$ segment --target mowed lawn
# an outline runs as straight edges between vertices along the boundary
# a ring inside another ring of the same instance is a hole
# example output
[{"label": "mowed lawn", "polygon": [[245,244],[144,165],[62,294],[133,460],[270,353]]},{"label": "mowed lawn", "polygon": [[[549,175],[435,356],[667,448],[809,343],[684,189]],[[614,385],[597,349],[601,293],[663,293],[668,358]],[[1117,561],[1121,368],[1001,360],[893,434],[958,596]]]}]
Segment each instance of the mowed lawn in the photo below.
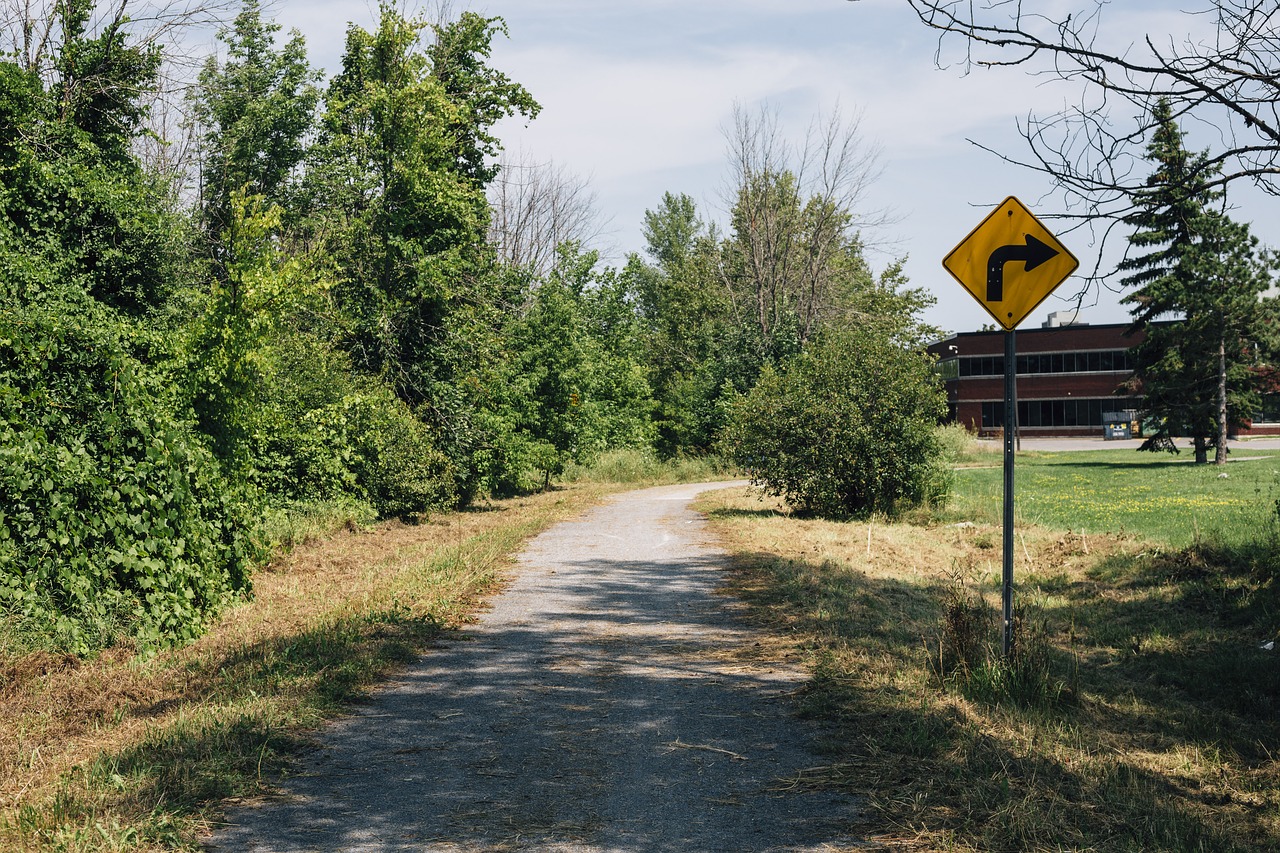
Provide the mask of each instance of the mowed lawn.
[{"label": "mowed lawn", "polygon": [[827,756],[789,784],[840,787],[867,803],[864,833],[874,849],[984,851],[1280,851],[1280,652],[1266,646],[1280,641],[1280,521],[1277,517],[1279,453],[1244,449],[1225,468],[1193,465],[1187,457],[1120,451],[1018,454],[1016,466],[1015,568],[1018,652],[1010,662],[1000,656],[1001,484],[1000,453],[973,453],[963,460],[948,507],[902,519],[838,522],[802,517],[753,490],[708,494],[701,505],[738,564],[731,587],[814,674],[802,710],[825,724]]},{"label": "mowed lawn", "polygon": [[[1232,450],[1227,466],[1195,465],[1189,450],[1177,455],[1123,450],[1071,452],[1023,452],[1015,457],[1015,510],[1017,522],[1079,532],[1133,534],[1176,548],[1209,538],[1225,545],[1255,541],[1262,525],[1274,523],[1280,498],[1280,450],[1251,450],[1246,446]],[[1002,502],[1001,454],[989,453],[957,467],[954,498],[945,516],[999,524]]]}]

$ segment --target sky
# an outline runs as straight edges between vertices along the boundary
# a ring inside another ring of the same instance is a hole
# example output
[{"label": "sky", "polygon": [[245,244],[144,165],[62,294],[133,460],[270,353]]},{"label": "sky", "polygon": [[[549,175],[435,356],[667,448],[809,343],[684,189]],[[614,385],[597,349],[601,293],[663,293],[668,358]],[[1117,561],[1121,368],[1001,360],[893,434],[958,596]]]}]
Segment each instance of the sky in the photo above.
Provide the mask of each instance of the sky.
[{"label": "sky", "polygon": [[[504,18],[510,33],[495,41],[491,63],[528,89],[543,107],[535,121],[505,121],[497,131],[511,157],[553,164],[589,181],[607,226],[600,246],[607,261],[620,265],[628,252],[643,251],[642,218],[668,191],[693,196],[704,219],[725,223],[724,187],[729,175],[726,132],[736,108],[775,112],[785,137],[798,144],[815,118],[838,112],[857,119],[865,146],[879,150],[881,173],[866,196],[867,211],[890,210],[895,222],[865,235],[876,270],[904,256],[909,282],[936,296],[924,319],[950,332],[972,331],[991,320],[981,306],[942,268],[942,260],[1001,200],[1014,195],[1056,233],[1052,217],[1061,211],[1048,178],[1004,161],[975,143],[1015,157],[1027,154],[1016,121],[1032,113],[1051,113],[1077,90],[1017,68],[982,69],[938,68],[936,35],[923,26],[902,0],[491,0],[455,1],[450,7]],[[306,36],[311,62],[331,74],[339,68],[347,22],[374,27],[377,4],[363,0],[280,0],[269,8],[279,23]],[[1131,0],[1106,20],[1106,33],[1120,37],[1167,28],[1168,2]],[[1114,292],[1094,286],[1083,298],[1081,320],[1092,323],[1125,322],[1129,316]],[[1236,217],[1254,222],[1254,232],[1268,245],[1280,245],[1280,217],[1269,216],[1277,200],[1247,197]],[[1068,279],[1020,327],[1037,328],[1050,311],[1072,309],[1081,281]],[[1088,270],[1100,252],[1088,231],[1058,235]]]}]

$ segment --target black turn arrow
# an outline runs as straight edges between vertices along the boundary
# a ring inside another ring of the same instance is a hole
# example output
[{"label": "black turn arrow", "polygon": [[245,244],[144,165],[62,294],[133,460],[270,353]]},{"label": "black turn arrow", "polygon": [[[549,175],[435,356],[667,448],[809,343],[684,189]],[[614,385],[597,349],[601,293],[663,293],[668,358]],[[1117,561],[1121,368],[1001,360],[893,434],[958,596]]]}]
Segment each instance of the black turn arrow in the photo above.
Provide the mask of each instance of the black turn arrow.
[{"label": "black turn arrow", "polygon": [[1003,301],[1004,266],[1008,263],[1020,261],[1025,262],[1025,271],[1030,271],[1059,254],[1057,250],[1029,234],[1025,234],[1025,245],[1008,245],[998,248],[990,255],[987,273],[987,302]]}]

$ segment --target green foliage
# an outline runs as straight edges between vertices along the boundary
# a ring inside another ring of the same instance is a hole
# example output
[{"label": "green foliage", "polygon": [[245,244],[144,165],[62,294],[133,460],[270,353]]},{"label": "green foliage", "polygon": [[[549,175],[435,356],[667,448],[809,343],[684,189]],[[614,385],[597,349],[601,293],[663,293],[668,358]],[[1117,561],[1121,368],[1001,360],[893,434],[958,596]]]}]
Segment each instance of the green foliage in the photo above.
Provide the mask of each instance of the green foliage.
[{"label": "green foliage", "polygon": [[927,358],[918,350],[904,347],[875,326],[867,325],[856,331],[830,330],[778,370],[766,367],[757,386],[735,403],[723,440],[724,452],[770,493],[780,496],[799,509],[834,518],[863,517],[875,513],[892,515],[919,504],[944,500],[948,491],[948,477],[935,428],[945,411],[945,401]]},{"label": "green foliage", "polygon": [[69,2],[55,8],[61,24],[47,56],[50,82],[11,62],[0,63],[0,110],[4,122],[0,152],[0,454],[0,568],[3,607],[61,647],[86,652],[125,636],[146,647],[193,638],[227,598],[248,588],[248,570],[254,554],[246,533],[247,506],[191,428],[189,412],[169,375],[175,343],[146,329],[182,273],[183,229],[158,181],[141,168],[132,149],[146,116],[143,95],[157,75],[161,56],[153,46],[130,46],[122,21],[108,22],[88,37],[92,2]]},{"label": "green foliage", "polygon": [[57,645],[83,653],[129,635],[144,646],[193,638],[229,596],[246,590],[252,552],[244,534],[245,506],[237,500],[214,462],[174,411],[161,379],[130,356],[109,318],[90,304],[21,305],[9,299],[0,318],[0,584],[4,609],[45,626]]},{"label": "green foliage", "polygon": [[655,263],[650,266],[633,257],[626,268],[635,285],[641,339],[656,403],[657,448],[666,456],[700,452],[711,446],[722,424],[721,392],[749,389],[758,368],[747,365],[744,351],[734,344],[742,339],[729,295],[719,279],[718,268],[721,251],[716,235],[699,217],[692,198],[665,193],[658,210],[646,211],[644,227],[648,253]]},{"label": "green foliage", "polygon": [[463,12],[455,22],[434,26],[435,40],[425,51],[430,61],[432,76],[440,85],[453,106],[446,131],[455,144],[453,170],[483,187],[497,175],[496,157],[502,147],[491,129],[500,120],[520,114],[532,120],[542,109],[524,87],[514,82],[506,75],[486,64],[491,52],[493,39],[498,35],[507,35],[506,25],[501,18],[487,18],[472,12]]},{"label": "green foliage", "polygon": [[95,0],[65,0],[56,6],[60,17],[62,41],[54,61],[58,81],[50,90],[56,99],[55,108],[61,131],[73,135],[83,135],[106,159],[131,167],[133,163],[130,147],[141,131],[147,112],[144,92],[155,84],[162,60],[159,48],[154,45],[130,45],[125,26],[128,20],[118,16],[108,21],[96,37],[87,36],[95,10]]},{"label": "green foliage", "polygon": [[951,464],[966,461],[985,452],[977,443],[975,434],[971,432],[963,425],[956,423],[951,423],[937,426],[936,433],[941,451],[947,461]]},{"label": "green foliage", "polygon": [[356,499],[368,501],[381,516],[413,515],[452,504],[455,498],[452,467],[433,440],[426,425],[384,384],[352,375],[349,359],[331,349],[307,331],[289,326],[305,311],[318,308],[327,286],[317,279],[307,256],[282,257],[276,237],[281,210],[238,191],[231,196],[232,220],[224,240],[226,282],[216,284],[193,349],[196,404],[203,430],[237,480],[253,483],[277,501]]},{"label": "green foliage", "polygon": [[1210,186],[1214,172],[1204,157],[1187,151],[1167,101],[1160,101],[1155,112],[1156,129],[1147,151],[1155,167],[1144,191],[1133,198],[1136,210],[1125,222],[1135,228],[1129,243],[1141,252],[1119,263],[1123,284],[1135,289],[1122,300],[1131,306],[1135,327],[1145,331],[1145,339],[1134,348],[1135,372],[1132,385],[1144,394],[1143,414],[1159,426],[1143,445],[1146,450],[1169,446],[1170,436],[1184,435],[1193,438],[1197,462],[1207,462],[1207,447],[1224,444],[1228,430],[1243,426],[1258,409],[1258,388],[1262,380],[1257,361],[1258,345],[1272,338],[1259,296],[1270,287],[1272,262],[1260,254],[1247,226],[1234,222],[1219,209],[1223,194]]},{"label": "green foliage", "polygon": [[517,424],[530,443],[530,461],[542,471],[545,485],[551,476],[560,474],[568,461],[584,463],[609,449],[650,447],[653,435],[649,413],[652,403],[644,369],[640,362],[626,278],[611,270],[596,270],[598,255],[593,252],[582,253],[572,244],[560,248],[559,261],[548,279],[537,286],[527,310],[509,332],[516,357],[518,382],[525,391],[524,399],[512,401],[520,406]]},{"label": "green foliage", "polygon": [[443,420],[464,418],[470,413],[451,410],[459,397],[446,388],[467,371],[465,342],[456,333],[470,328],[469,312],[488,302],[484,290],[489,257],[484,247],[489,212],[482,182],[487,173],[474,160],[491,149],[490,125],[503,115],[518,112],[531,115],[537,107],[521,87],[509,83],[482,63],[497,28],[471,14],[437,32],[437,45],[424,49],[419,42],[424,23],[406,19],[384,4],[376,32],[350,27],[342,70],[329,85],[319,144],[315,146],[307,181],[313,213],[309,225],[331,255],[338,271],[334,293],[352,321],[346,345],[358,368],[384,377],[410,405],[428,404],[447,432],[457,427]]},{"label": "green foliage", "polygon": [[[691,198],[666,193],[659,208],[645,213],[645,234],[652,266],[633,259],[628,268],[635,282],[636,301],[655,399],[659,449],[665,454],[700,453],[711,447],[724,427],[730,400],[754,387],[763,369],[794,357],[825,330],[884,317],[910,318],[931,297],[906,287],[899,261],[876,277],[866,261],[850,199],[832,191],[851,175],[812,186],[804,184],[795,172],[770,164],[770,156],[738,152],[739,179],[727,238],[702,221]],[[887,333],[910,347],[931,332],[914,319]],[[752,135],[743,146],[765,145],[764,138]],[[852,161],[841,159],[836,171],[849,169]],[[853,141],[841,143],[846,154]]]},{"label": "green foliage", "polygon": [[203,127],[201,181],[205,233],[216,240],[232,225],[232,194],[245,189],[283,207],[296,167],[305,155],[304,138],[312,128],[319,93],[314,85],[319,75],[308,66],[303,38],[296,32],[278,53],[273,45],[280,26],[263,20],[258,0],[247,0],[230,30],[219,33],[230,54],[222,66],[211,56],[200,74],[193,112]]},{"label": "green foliage", "polygon": [[277,243],[282,210],[275,206],[266,207],[261,196],[250,196],[240,189],[230,195],[231,219],[222,241],[226,250],[223,280],[214,280],[206,312],[194,329],[189,377],[201,430],[211,438],[213,449],[239,479],[244,479],[250,464],[248,442],[262,413],[268,342],[280,336],[284,323],[304,307],[315,302],[326,287],[309,268],[309,259],[304,256],[283,257]]},{"label": "green foliage", "polygon": [[450,506],[456,502],[451,464],[447,457],[437,448],[427,427],[399,400],[386,388],[378,388],[371,392],[343,399],[337,422],[345,432],[343,439],[351,447],[353,472],[366,497],[382,517],[414,515]]}]

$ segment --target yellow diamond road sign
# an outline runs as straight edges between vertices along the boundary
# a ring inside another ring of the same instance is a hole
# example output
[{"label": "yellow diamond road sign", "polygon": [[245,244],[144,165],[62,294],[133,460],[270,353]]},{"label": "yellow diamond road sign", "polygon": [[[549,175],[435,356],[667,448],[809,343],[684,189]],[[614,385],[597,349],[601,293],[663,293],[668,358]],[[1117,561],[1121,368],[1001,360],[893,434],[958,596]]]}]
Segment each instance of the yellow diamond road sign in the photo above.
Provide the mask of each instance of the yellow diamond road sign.
[{"label": "yellow diamond road sign", "polygon": [[1079,261],[1036,218],[1019,200],[1011,196],[987,216],[943,261],[944,266],[978,301],[1004,329],[1011,331],[1078,267]]}]

